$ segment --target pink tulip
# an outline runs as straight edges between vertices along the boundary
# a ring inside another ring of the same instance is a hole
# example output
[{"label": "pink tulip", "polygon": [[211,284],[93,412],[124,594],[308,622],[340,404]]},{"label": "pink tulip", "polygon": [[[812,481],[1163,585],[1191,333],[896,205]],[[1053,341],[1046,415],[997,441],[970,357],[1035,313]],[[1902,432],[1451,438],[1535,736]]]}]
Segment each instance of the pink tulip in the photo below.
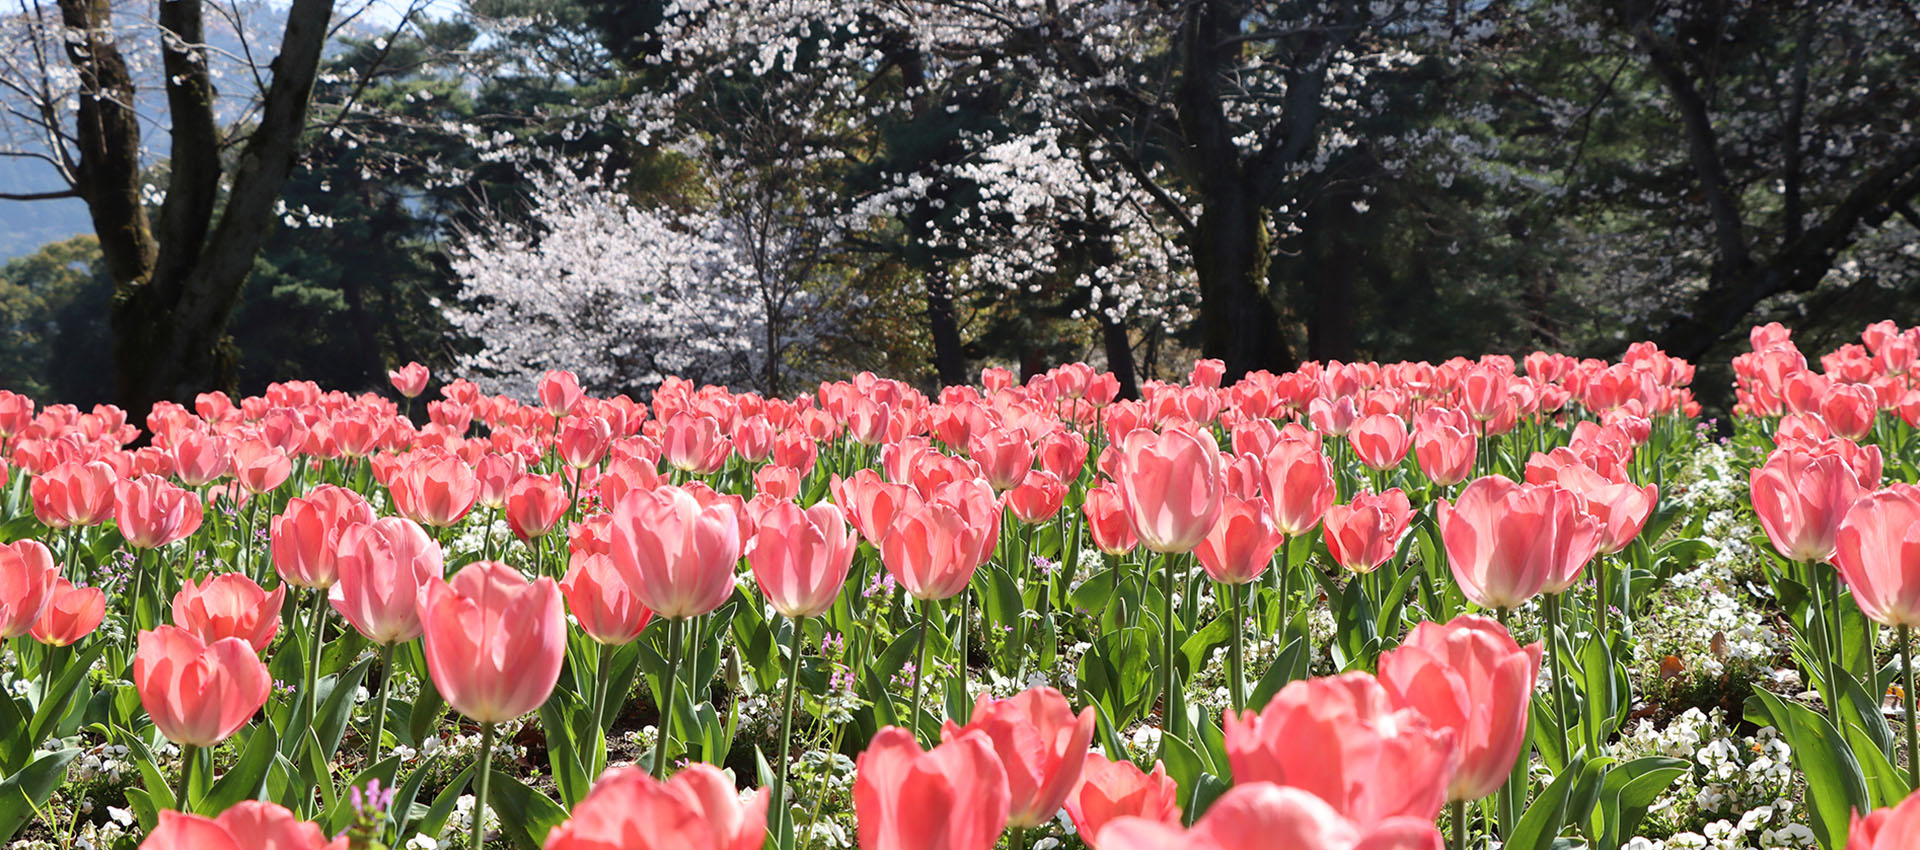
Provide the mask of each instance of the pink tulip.
[{"label": "pink tulip", "polygon": [[1920,626],[1920,488],[1905,484],[1895,484],[1855,502],[1845,514],[1836,533],[1833,562],[1852,591],[1856,602],[1870,619],[1888,626]]},{"label": "pink tulip", "polygon": [[693,764],[662,783],[634,767],[613,768],[604,774],[572,812],[571,818],[553,829],[547,836],[542,850],[760,850],[766,839],[768,796],[763,789],[743,804],[728,776],[710,765]]},{"label": "pink tulip", "polygon": [[1263,490],[1274,516],[1276,528],[1289,538],[1303,536],[1319,523],[1336,498],[1336,488],[1331,464],[1320,451],[1315,442],[1283,439],[1267,453],[1263,464],[1267,478]]},{"label": "pink tulip", "polygon": [[1359,420],[1346,436],[1357,457],[1370,469],[1382,471],[1396,467],[1405,457],[1412,443],[1406,424],[1399,416],[1387,412],[1367,416]]},{"label": "pink tulip", "polygon": [[26,539],[0,546],[0,641],[26,634],[30,631],[53,601],[56,582],[61,579],[50,550],[38,541]]},{"label": "pink tulip", "polygon": [[1114,761],[1096,753],[1089,753],[1083,768],[1081,784],[1068,797],[1065,807],[1080,837],[1092,848],[1098,849],[1095,839],[1107,824],[1121,818],[1138,818],[1177,827],[1181,818],[1177,784],[1166,774],[1164,764],[1156,762],[1151,773],[1144,773],[1130,761]]},{"label": "pink tulip", "polygon": [[189,487],[201,487],[226,475],[231,468],[230,445],[225,438],[199,431],[185,430],[176,435],[170,452],[174,460],[175,471],[180,480]]},{"label": "pink tulip", "polygon": [[641,602],[658,615],[673,619],[683,619],[708,613],[722,606],[733,592],[733,572],[743,546],[741,520],[736,504],[720,500],[704,507],[686,487],[665,486],[649,491],[629,492],[614,509],[610,533],[611,555],[618,568],[640,576],[638,590]]},{"label": "pink tulip", "polygon": [[1857,442],[1870,434],[1878,411],[1877,396],[1871,387],[1864,384],[1831,384],[1819,404],[1819,414],[1834,434]]},{"label": "pink tulip", "polygon": [[63,578],[57,578],[51,592],[49,604],[30,630],[30,634],[36,641],[49,646],[67,646],[77,642],[93,632],[103,622],[105,611],[105,593],[98,587],[76,587]]},{"label": "pink tulip", "polygon": [[1027,524],[1040,524],[1052,519],[1062,508],[1067,491],[1066,485],[1054,474],[1045,470],[1033,470],[1027,474],[1020,484],[1007,492],[1007,505],[1017,519]]},{"label": "pink tulip", "polygon": [[666,422],[661,434],[663,459],[673,468],[702,475],[711,474],[723,467],[731,448],[723,435],[720,423],[710,417],[679,413]]},{"label": "pink tulip", "polygon": [[1551,586],[1570,587],[1599,544],[1599,524],[1584,514],[1583,499],[1557,485],[1523,485],[1494,474],[1477,479],[1464,488],[1457,502],[1438,501],[1437,518],[1453,575],[1468,598],[1484,608],[1514,608]]},{"label": "pink tulip", "polygon": [[443,452],[434,451],[414,456],[399,469],[388,485],[395,509],[401,514],[425,526],[443,528],[457,524],[475,504],[479,495],[479,480],[473,469],[457,457]]},{"label": "pink tulip", "polygon": [[372,523],[375,516],[371,505],[355,492],[335,485],[321,485],[303,496],[290,499],[285,510],[271,521],[270,550],[276,570],[285,581],[299,587],[324,589],[332,586],[338,579],[338,559],[343,535],[348,528]]},{"label": "pink tulip", "polygon": [[1430,820],[1407,817],[1390,818],[1374,825],[1356,824],[1310,792],[1266,782],[1241,782],[1221,796],[1190,830],[1144,818],[1123,817],[1107,825],[1098,835],[1097,850],[1346,850],[1441,850],[1444,842]]},{"label": "pink tulip", "polygon": [[115,519],[121,533],[129,546],[142,549],[158,548],[186,538],[199,528],[202,520],[202,503],[195,493],[176,486],[157,476],[142,475],[133,479],[122,481],[117,485],[115,500]]},{"label": "pink tulip", "polygon": [[762,513],[746,557],[769,604],[782,615],[792,618],[822,615],[832,608],[845,582],[857,543],[840,508],[826,501],[804,509],[791,502],[779,502]]},{"label": "pink tulip", "polygon": [[292,469],[292,461],[284,451],[261,439],[240,440],[231,452],[234,477],[247,492],[256,495],[274,490],[290,476]]},{"label": "pink tulip", "polygon": [[880,730],[857,759],[853,795],[860,850],[992,850],[1005,827],[1011,806],[1006,773],[988,735],[971,732],[923,752],[909,731],[894,726]]},{"label": "pink tulip", "polygon": [[289,810],[275,803],[247,800],[234,804],[215,818],[169,810],[160,810],[156,827],[140,844],[140,850],[347,850],[349,842],[345,834],[329,842],[317,824],[300,820]]},{"label": "pink tulip", "polygon": [[1310,790],[1347,818],[1365,827],[1396,817],[1410,817],[1432,822],[1444,802],[1457,759],[1453,731],[1432,728],[1418,712],[1394,709],[1384,688],[1369,674],[1357,672],[1332,677],[1295,681],[1283,688],[1260,713],[1227,714],[1223,730],[1227,754],[1236,783],[1271,782]]},{"label": "pink tulip", "polygon": [[1837,529],[1849,508],[1867,492],[1851,467],[1837,454],[1813,455],[1784,448],[1771,454],[1763,466],[1750,470],[1751,501],[1760,524],[1777,551],[1790,560],[1804,563],[1825,562],[1834,556]]},{"label": "pink tulip", "polygon": [[530,474],[521,476],[510,488],[504,507],[505,516],[513,533],[524,541],[544,536],[562,525],[571,504],[565,489],[556,476]]},{"label": "pink tulip", "polygon": [[1452,486],[1465,480],[1470,475],[1477,456],[1478,442],[1471,433],[1443,424],[1418,429],[1414,439],[1414,451],[1420,470],[1434,483],[1443,486]]},{"label": "pink tulip", "polygon": [[554,444],[556,452],[566,466],[576,471],[597,466],[607,455],[613,437],[612,426],[607,419],[600,416],[572,416],[561,422]]},{"label": "pink tulip", "polygon": [[928,502],[895,518],[895,525],[881,543],[882,561],[889,572],[914,598],[922,600],[943,600],[958,594],[966,588],[979,564],[975,557],[980,544],[980,535],[953,506],[939,502]]},{"label": "pink tulip", "polygon": [[1850,813],[1850,831],[1845,850],[1910,850],[1920,846],[1920,794],[1913,794],[1896,805],[1877,809],[1863,817],[1857,812]]},{"label": "pink tulip", "polygon": [[1076,715],[1063,694],[1045,686],[1028,689],[1004,701],[980,694],[970,721],[964,728],[948,720],[942,729],[942,740],[952,742],[974,731],[987,735],[1005,770],[1010,796],[1009,826],[1034,828],[1051,820],[1061,809],[1071,791],[1079,784],[1094,729],[1095,713],[1090,706]]},{"label": "pink tulip", "polygon": [[1497,621],[1474,615],[1461,615],[1444,625],[1426,621],[1414,627],[1400,646],[1379,656],[1379,680],[1395,707],[1416,709],[1435,729],[1452,730],[1459,763],[1446,792],[1449,801],[1476,801],[1492,794],[1507,781],[1526,735],[1530,702],[1542,656],[1542,644],[1537,642],[1521,648]]},{"label": "pink tulip", "polygon": [[1246,584],[1258,578],[1271,564],[1275,551],[1286,541],[1275,525],[1264,500],[1244,500],[1228,494],[1223,500],[1223,507],[1215,524],[1193,552],[1195,556],[1209,576],[1215,581],[1227,584]]},{"label": "pink tulip", "polygon": [[1188,553],[1203,540],[1219,515],[1225,484],[1222,456],[1212,438],[1179,427],[1158,433],[1142,429],[1127,435],[1119,444],[1121,472],[1117,482],[1125,496],[1124,503],[1136,536],[1147,550],[1164,553]]},{"label": "pink tulip", "polygon": [[569,609],[584,633],[597,642],[610,645],[624,645],[638,638],[652,618],[652,612],[641,603],[639,597],[640,578],[636,572],[622,570],[608,554],[585,553],[574,556],[570,570],[559,583]]},{"label": "pink tulip", "polygon": [[1599,554],[1613,554],[1627,547],[1645,526],[1658,501],[1657,485],[1638,486],[1623,477],[1617,480],[1610,479],[1581,463],[1551,463],[1538,467],[1530,459],[1527,470],[1528,483],[1552,482],[1581,495],[1600,526]]},{"label": "pink tulip", "polygon": [[388,370],[389,380],[394,389],[407,399],[415,398],[424,392],[430,377],[428,368],[417,362],[410,362],[397,370]]},{"label": "pink tulip", "polygon": [[872,468],[863,468],[850,477],[844,478],[835,477],[830,486],[834,499],[843,509],[867,541],[875,546],[879,546],[892,528],[898,515],[908,510],[917,509],[923,500],[917,492],[906,484],[885,482]]},{"label": "pink tulip", "polygon": [[442,577],[444,572],[443,554],[438,544],[417,524],[402,517],[384,517],[368,525],[348,526],[339,537],[337,562],[338,580],[329,591],[329,603],[349,623],[371,642],[384,645],[408,642],[422,634],[418,604],[419,593],[429,580]]},{"label": "pink tulip", "polygon": [[236,638],[246,642],[257,653],[265,651],[279,630],[281,610],[286,593],[286,585],[277,586],[270,594],[242,573],[227,573],[212,577],[199,585],[190,577],[172,599],[171,613],[175,625],[193,634],[204,643],[211,644],[226,638]]},{"label": "pink tulip", "polygon": [[1335,561],[1353,572],[1366,573],[1373,571],[1392,557],[1406,532],[1412,515],[1409,500],[1399,488],[1393,488],[1381,493],[1357,493],[1348,505],[1331,505],[1325,515],[1323,532],[1326,544]]},{"label": "pink tulip", "polygon": [[584,393],[576,377],[571,371],[545,371],[537,385],[537,396],[543,408],[554,417],[560,417],[569,414],[583,399]]},{"label": "pink tulip", "polygon": [[57,465],[31,479],[29,487],[35,515],[44,524],[52,528],[89,527],[101,524],[114,515],[116,487],[119,477],[112,466],[100,461],[69,461]]},{"label": "pink tulip", "polygon": [[1017,487],[1030,471],[1034,457],[1033,447],[1023,435],[1009,428],[993,428],[971,436],[967,446],[968,456],[980,465],[983,474],[997,492]]},{"label": "pink tulip", "polygon": [[244,725],[265,702],[271,688],[271,676],[250,645],[237,638],[223,638],[209,644],[184,629],[164,625],[138,634],[138,646],[133,665],[136,690],[151,721],[167,739],[183,746],[209,747],[227,738]]},{"label": "pink tulip", "polygon": [[1091,538],[1098,550],[1111,555],[1122,555],[1131,551],[1139,545],[1124,505],[1124,496],[1120,489],[1110,481],[1088,490],[1082,508]]},{"label": "pink tulip", "polygon": [[437,690],[455,710],[480,723],[503,723],[529,713],[545,702],[557,681],[566,647],[566,626],[559,589],[549,577],[529,583],[516,571],[498,562],[475,562],[461,569],[450,583],[434,576],[423,588],[420,609],[428,671]]}]

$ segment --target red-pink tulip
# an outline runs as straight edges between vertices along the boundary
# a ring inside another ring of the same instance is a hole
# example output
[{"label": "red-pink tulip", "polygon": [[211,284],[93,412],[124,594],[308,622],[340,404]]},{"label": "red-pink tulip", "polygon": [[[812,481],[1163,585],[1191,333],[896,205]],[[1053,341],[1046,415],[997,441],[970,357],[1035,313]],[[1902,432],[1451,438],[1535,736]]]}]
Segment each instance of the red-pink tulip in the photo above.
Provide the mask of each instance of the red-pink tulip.
[{"label": "red-pink tulip", "polygon": [[1040,466],[1064,482],[1070,483],[1077,481],[1085,467],[1089,449],[1086,439],[1074,431],[1061,430],[1052,432],[1042,439],[1037,448],[1037,454]]},{"label": "red-pink tulip", "polygon": [[1912,794],[1896,805],[1879,808],[1863,817],[1857,812],[1850,813],[1850,830],[1845,850],[1910,850],[1920,846],[1920,794]]},{"label": "red-pink tulip", "polygon": [[880,730],[857,759],[853,795],[860,850],[992,850],[1003,831],[1011,807],[1006,773],[989,737],[972,732],[923,752],[909,731],[894,726]]},{"label": "red-pink tulip", "polygon": [[1052,519],[1062,508],[1068,487],[1054,474],[1045,470],[1035,470],[1029,472],[1019,485],[1008,491],[1006,498],[1007,505],[1017,519],[1027,524],[1039,524]]},{"label": "red-pink tulip", "polygon": [[784,501],[794,500],[799,496],[802,475],[797,470],[779,465],[767,465],[755,471],[753,477],[754,488],[756,495],[765,495]]},{"label": "red-pink tulip", "polygon": [[1281,689],[1262,712],[1226,713],[1224,744],[1236,783],[1271,782],[1309,790],[1359,825],[1370,826],[1394,817],[1412,817],[1431,822],[1442,807],[1457,759],[1453,732],[1433,728],[1415,711],[1394,709],[1384,688],[1370,675],[1360,672],[1294,682]]},{"label": "red-pink tulip", "polygon": [[608,420],[600,416],[572,416],[560,423],[555,442],[555,448],[558,455],[568,467],[577,470],[596,466],[608,453],[613,436],[612,427]]},{"label": "red-pink tulip", "polygon": [[77,642],[93,632],[103,622],[105,611],[105,593],[98,587],[75,587],[63,577],[55,580],[48,605],[30,630],[31,636],[40,643],[51,646],[67,646]]},{"label": "red-pink tulip", "polygon": [[101,524],[113,516],[118,475],[110,465],[100,461],[69,461],[57,465],[32,478],[29,487],[35,515],[44,524],[52,528],[87,527]]},{"label": "red-pink tulip", "polygon": [[560,583],[568,608],[584,633],[597,642],[610,645],[624,645],[638,638],[652,618],[652,612],[641,603],[639,596],[640,579],[637,573],[622,570],[608,554],[588,552],[573,557],[571,567]]},{"label": "red-pink tulip", "polygon": [[238,638],[223,638],[209,644],[184,629],[164,625],[138,633],[138,647],[133,663],[136,692],[154,725],[167,739],[184,746],[210,747],[231,736],[264,704],[271,688],[271,676],[251,646]]},{"label": "red-pink tulip", "polygon": [[1598,546],[1599,528],[1577,495],[1556,485],[1524,485],[1496,475],[1479,478],[1464,487],[1457,502],[1438,501],[1437,518],[1453,575],[1468,599],[1485,608],[1514,608],[1551,586],[1570,587]]},{"label": "red-pink tulip", "polygon": [[1239,783],[1220,797],[1190,829],[1142,818],[1119,818],[1099,832],[1097,850],[1353,850],[1441,850],[1444,842],[1430,820],[1408,817],[1391,818],[1374,825],[1356,824],[1310,792],[1266,782]]},{"label": "red-pink tulip", "polygon": [[286,585],[277,586],[270,594],[242,573],[227,573],[212,577],[200,584],[189,577],[172,599],[171,610],[174,624],[209,644],[225,638],[236,638],[247,642],[256,653],[265,651],[278,631]]},{"label": "red-pink tulip", "polygon": [[1223,507],[1215,524],[1193,552],[1208,575],[1215,581],[1227,584],[1246,584],[1258,578],[1270,565],[1275,552],[1286,540],[1275,526],[1266,503],[1260,499],[1246,500],[1230,495],[1223,498]]},{"label": "red-pink tulip", "polygon": [[1009,826],[1032,827],[1046,823],[1060,811],[1071,791],[1079,784],[1094,730],[1095,712],[1090,706],[1076,715],[1063,694],[1045,686],[1028,689],[1004,701],[980,694],[970,721],[964,728],[948,720],[942,730],[943,741],[955,741],[974,731],[987,735],[1005,770],[1010,796]]},{"label": "red-pink tulip", "polygon": [[1846,511],[1867,492],[1852,469],[1839,454],[1814,455],[1784,448],[1771,454],[1763,466],[1750,470],[1751,501],[1760,524],[1777,551],[1790,560],[1807,563],[1828,561],[1835,553],[1835,536]]},{"label": "red-pink tulip", "polygon": [[1413,443],[1405,422],[1398,416],[1390,413],[1376,413],[1360,419],[1348,433],[1347,438],[1357,457],[1370,469],[1381,471],[1396,467],[1404,459]]},{"label": "red-pink tulip", "polygon": [[1019,485],[1031,468],[1034,456],[1033,447],[1025,437],[1013,429],[1001,427],[971,435],[967,448],[968,456],[980,465],[982,473],[996,491],[1004,491]]},{"label": "red-pink tulip", "polygon": [[893,527],[897,516],[909,510],[917,509],[923,501],[917,491],[905,484],[885,481],[872,468],[863,468],[850,477],[833,479],[830,486],[834,499],[843,509],[867,541],[878,547]]},{"label": "red-pink tulip", "polygon": [[1829,386],[1819,405],[1819,413],[1833,433],[1851,440],[1860,440],[1870,434],[1878,411],[1877,397],[1872,387],[1864,384],[1836,384]]},{"label": "red-pink tulip", "polygon": [[1164,553],[1189,553],[1207,534],[1218,517],[1225,484],[1222,456],[1211,437],[1178,427],[1158,433],[1142,429],[1130,433],[1118,444],[1121,472],[1117,482],[1125,497],[1123,501],[1136,536],[1147,550]]},{"label": "red-pink tulip", "polygon": [[216,818],[161,809],[155,829],[140,843],[140,850],[347,850],[350,842],[345,834],[329,842],[319,825],[299,820],[291,811],[275,803],[247,800],[230,806]]},{"label": "red-pink tulip", "polygon": [[783,615],[791,618],[822,615],[831,609],[845,582],[857,543],[840,508],[826,501],[804,509],[791,502],[779,502],[762,513],[746,556],[770,606]]},{"label": "red-pink tulip", "polygon": [[145,549],[159,548],[185,538],[198,529],[202,520],[202,504],[198,496],[157,476],[143,475],[130,480],[121,481],[116,487],[115,512],[116,524],[130,547]]},{"label": "red-pink tulip", "polygon": [[926,503],[896,516],[894,525],[880,545],[883,563],[896,580],[916,599],[927,601],[947,599],[964,591],[981,562],[977,558],[981,536],[952,505],[936,501]]},{"label": "red-pink tulip", "polygon": [[364,636],[376,644],[400,644],[421,636],[418,595],[429,579],[440,578],[444,573],[443,554],[438,544],[417,524],[402,517],[384,517],[370,524],[348,526],[338,538],[338,580],[329,590],[329,602],[342,617]]},{"label": "red-pink tulip", "polygon": [[551,370],[544,373],[537,384],[537,395],[542,406],[550,415],[557,417],[564,416],[571,412],[583,399],[584,393],[574,372]]},{"label": "red-pink tulip", "polygon": [[1330,553],[1336,562],[1356,573],[1370,573],[1393,556],[1408,527],[1412,514],[1409,500],[1399,488],[1393,488],[1381,493],[1360,492],[1347,505],[1331,505],[1325,515],[1323,534]]},{"label": "red-pink tulip", "polygon": [[388,370],[388,376],[391,386],[404,397],[410,399],[418,397],[425,389],[429,381],[430,373],[427,367],[417,362],[410,362],[397,370]]},{"label": "red-pink tulip", "polygon": [[1267,478],[1262,489],[1274,516],[1276,528],[1289,538],[1301,536],[1311,531],[1335,500],[1337,492],[1331,465],[1314,442],[1306,440],[1290,440],[1282,438],[1266,455],[1263,464]]},{"label": "red-pink tulip", "polygon": [[450,582],[431,577],[422,592],[420,611],[428,669],[436,689],[456,711],[482,724],[507,722],[537,709],[547,698],[556,684],[566,647],[566,626],[558,586],[546,576],[529,583],[514,569],[497,562],[476,562],[461,569]]},{"label": "red-pink tulip", "polygon": [[194,430],[184,430],[175,435],[170,451],[173,458],[176,475],[189,487],[201,487],[226,475],[231,467],[230,446],[226,438]]},{"label": "red-pink tulip", "polygon": [[1621,551],[1637,537],[1651,516],[1658,499],[1657,485],[1638,486],[1623,477],[1618,480],[1609,479],[1584,464],[1551,462],[1539,467],[1530,459],[1527,470],[1528,483],[1554,483],[1581,495],[1600,527],[1599,554],[1611,554]]},{"label": "red-pink tulip", "polygon": [[234,446],[231,457],[234,477],[247,492],[257,495],[274,490],[290,476],[292,469],[292,460],[284,451],[262,439],[250,439],[241,441]]},{"label": "red-pink tulip", "polygon": [[694,764],[661,782],[635,767],[613,768],[603,775],[565,821],[548,834],[542,850],[760,850],[766,839],[768,795],[763,789],[743,804],[728,776],[710,765]]},{"label": "red-pink tulip", "polygon": [[448,527],[458,523],[475,504],[479,495],[479,480],[473,469],[456,456],[436,451],[417,455],[404,463],[388,484],[395,509],[402,515],[428,527]]},{"label": "red-pink tulip", "polygon": [[1442,423],[1418,429],[1414,439],[1414,451],[1418,465],[1430,481],[1442,486],[1451,486],[1465,480],[1470,475],[1477,456],[1478,440],[1470,433]]},{"label": "red-pink tulip", "polygon": [[1835,535],[1836,549],[1831,559],[1852,591],[1856,602],[1870,619],[1888,626],[1920,626],[1920,488],[1905,484],[1896,484],[1858,500],[1845,514]]},{"label": "red-pink tulip", "polygon": [[683,471],[704,475],[712,473],[724,466],[730,447],[723,434],[720,423],[712,418],[679,412],[666,422],[661,433],[662,457],[670,466]]},{"label": "red-pink tulip", "polygon": [[684,487],[665,486],[653,490],[628,493],[614,509],[610,530],[611,556],[620,569],[640,576],[640,601],[659,616],[681,620],[711,612],[723,605],[733,592],[734,568],[743,547],[741,520],[736,502],[718,501],[704,506]]},{"label": "red-pink tulip", "polygon": [[27,539],[0,546],[0,641],[27,634],[39,620],[53,600],[56,583],[60,578],[50,551],[38,541]]},{"label": "red-pink tulip", "polygon": [[1444,625],[1426,621],[1414,627],[1400,647],[1382,654],[1378,664],[1380,681],[1395,707],[1416,709],[1434,728],[1452,730],[1459,762],[1446,792],[1450,801],[1475,801],[1495,793],[1508,779],[1526,735],[1531,697],[1542,656],[1542,643],[1519,646],[1504,627],[1490,618],[1463,614]]},{"label": "red-pink tulip", "polygon": [[1106,825],[1120,818],[1140,818],[1172,826],[1179,825],[1181,817],[1177,784],[1166,774],[1164,763],[1156,762],[1151,773],[1144,773],[1129,760],[1114,761],[1096,753],[1089,753],[1083,767],[1081,783],[1068,797],[1065,807],[1080,837],[1090,848],[1100,849],[1095,839]]},{"label": "red-pink tulip", "polygon": [[566,490],[556,476],[529,474],[521,476],[510,488],[504,507],[505,516],[513,533],[524,541],[544,536],[560,526],[571,506]]}]

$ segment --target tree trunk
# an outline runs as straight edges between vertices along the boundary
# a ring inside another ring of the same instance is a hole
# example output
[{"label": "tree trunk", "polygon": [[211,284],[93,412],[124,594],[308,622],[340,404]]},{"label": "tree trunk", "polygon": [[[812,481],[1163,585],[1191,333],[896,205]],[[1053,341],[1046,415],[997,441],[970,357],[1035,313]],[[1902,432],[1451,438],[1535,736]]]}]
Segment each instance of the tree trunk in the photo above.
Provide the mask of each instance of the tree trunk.
[{"label": "tree trunk", "polygon": [[928,322],[934,348],[934,363],[938,379],[943,386],[962,385],[970,383],[955,312],[950,283],[943,267],[935,266],[925,272]]},{"label": "tree trunk", "polygon": [[1224,360],[1228,382],[1255,370],[1287,371],[1294,366],[1282,329],[1280,315],[1267,290],[1269,236],[1259,211],[1244,191],[1218,188],[1207,194],[1207,202],[1198,223],[1194,258],[1201,296],[1200,321],[1203,356]]},{"label": "tree trunk", "polygon": [[1096,309],[1108,369],[1115,377],[1119,386],[1118,399],[1139,399],[1140,394],[1133,353],[1129,332],[1125,325],[1111,318],[1106,309]]}]

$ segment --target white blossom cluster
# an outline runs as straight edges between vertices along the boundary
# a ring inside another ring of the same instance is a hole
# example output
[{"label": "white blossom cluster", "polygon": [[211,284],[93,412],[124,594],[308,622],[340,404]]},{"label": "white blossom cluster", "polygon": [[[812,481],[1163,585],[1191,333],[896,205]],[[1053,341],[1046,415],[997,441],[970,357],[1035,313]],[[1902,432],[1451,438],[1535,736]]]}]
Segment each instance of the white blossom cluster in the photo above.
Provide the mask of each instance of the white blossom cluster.
[{"label": "white blossom cluster", "polygon": [[1689,761],[1694,766],[1654,802],[1647,823],[1659,837],[1635,837],[1625,846],[1639,850],[1781,850],[1814,846],[1814,835],[1797,815],[1799,809],[1792,800],[1796,777],[1791,767],[1791,750],[1774,729],[1766,726],[1750,737],[1737,734],[1719,710],[1708,713],[1692,708],[1661,727],[1644,720],[1623,737],[1620,745],[1624,756],[1661,756]]}]

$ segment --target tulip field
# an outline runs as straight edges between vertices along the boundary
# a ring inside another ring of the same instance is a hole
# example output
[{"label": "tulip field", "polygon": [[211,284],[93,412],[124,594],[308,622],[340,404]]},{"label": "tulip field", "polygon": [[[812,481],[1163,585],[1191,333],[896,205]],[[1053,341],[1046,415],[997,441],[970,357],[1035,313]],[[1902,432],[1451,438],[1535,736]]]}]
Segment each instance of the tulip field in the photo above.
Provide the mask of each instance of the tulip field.
[{"label": "tulip field", "polygon": [[1920,330],[1881,322],[1838,351],[1803,353],[1779,325],[1760,327],[1733,366],[1738,402],[1731,423],[1701,421],[1692,365],[1641,343],[1615,363],[1545,353],[1440,363],[1322,364],[1225,383],[1218,360],[1122,401],[1114,377],[1075,363],[1018,381],[1002,368],[934,395],[867,373],[783,400],[670,380],[646,402],[588,396],[571,373],[547,372],[533,400],[490,395],[412,364],[391,374],[393,393],[352,395],[292,380],[240,400],[218,393],[155,408],[144,422],[0,391],[0,837],[16,848],[223,850],[355,848],[1028,850],[1312,850],[1778,848],[1920,848],[1911,628],[1920,624]]}]

